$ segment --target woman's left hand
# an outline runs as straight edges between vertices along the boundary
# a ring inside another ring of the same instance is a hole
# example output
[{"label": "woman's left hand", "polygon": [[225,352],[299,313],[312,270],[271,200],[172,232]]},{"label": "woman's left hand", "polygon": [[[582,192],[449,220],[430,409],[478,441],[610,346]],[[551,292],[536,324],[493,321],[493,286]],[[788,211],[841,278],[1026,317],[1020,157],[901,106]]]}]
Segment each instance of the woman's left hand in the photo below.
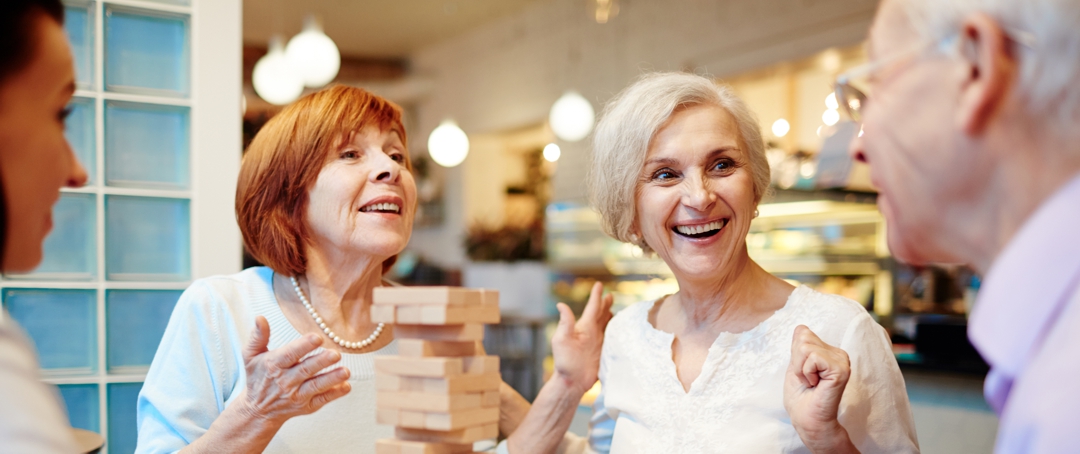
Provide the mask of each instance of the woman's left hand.
[{"label": "woman's left hand", "polygon": [[589,298],[580,320],[576,320],[570,308],[564,303],[557,303],[560,319],[551,343],[555,369],[553,378],[561,379],[571,388],[583,394],[596,383],[605,330],[612,317],[610,309],[613,303],[613,294],[603,295],[603,288],[601,282],[595,282]]},{"label": "woman's left hand", "polygon": [[784,388],[784,404],[794,426],[806,446],[813,452],[858,452],[852,444],[845,429],[838,422],[839,405],[851,372],[849,357],[844,350],[828,345],[804,325],[799,325],[794,331],[790,363],[786,374]]}]

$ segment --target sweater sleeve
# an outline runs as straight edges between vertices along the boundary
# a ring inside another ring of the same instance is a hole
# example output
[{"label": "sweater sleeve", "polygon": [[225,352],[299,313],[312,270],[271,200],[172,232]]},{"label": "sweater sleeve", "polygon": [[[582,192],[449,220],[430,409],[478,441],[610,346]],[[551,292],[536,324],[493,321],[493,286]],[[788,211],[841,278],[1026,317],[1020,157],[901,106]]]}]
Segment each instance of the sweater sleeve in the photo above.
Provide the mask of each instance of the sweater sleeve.
[{"label": "sweater sleeve", "polygon": [[71,431],[55,388],[40,382],[38,365],[33,349],[20,328],[5,313],[0,313],[0,452],[40,454],[51,453],[72,453],[76,451]]},{"label": "sweater sleeve", "polygon": [[237,384],[243,380],[241,348],[236,326],[225,304],[206,284],[197,281],[181,295],[171,316],[137,400],[138,453],[163,453],[176,452],[203,435],[225,408]]},{"label": "sweater sleeve", "polygon": [[848,353],[851,364],[851,376],[842,398],[839,419],[842,426],[847,430],[852,442],[862,452],[918,453],[919,449],[913,418],[903,377],[891,349],[891,345],[884,329],[865,313],[855,318],[848,326],[840,347]]}]

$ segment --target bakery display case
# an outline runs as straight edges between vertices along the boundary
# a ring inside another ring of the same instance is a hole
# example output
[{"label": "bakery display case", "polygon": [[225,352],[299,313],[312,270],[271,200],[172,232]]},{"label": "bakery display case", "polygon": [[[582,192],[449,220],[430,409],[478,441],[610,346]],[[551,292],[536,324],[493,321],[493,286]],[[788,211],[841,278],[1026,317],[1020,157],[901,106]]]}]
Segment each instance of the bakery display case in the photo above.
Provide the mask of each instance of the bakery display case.
[{"label": "bakery display case", "polygon": [[[884,240],[884,222],[873,201],[873,195],[833,192],[818,193],[816,198],[808,198],[811,193],[778,192],[759,208],[760,215],[753,221],[747,239],[749,255],[768,271],[793,283],[804,284],[816,289],[849,297],[872,309],[891,310],[892,293],[891,276],[882,263],[888,256]],[[546,212],[548,260],[554,275],[554,294],[558,300],[581,306],[586,301],[591,283],[599,279],[615,296],[615,311],[637,301],[648,300],[677,291],[677,284],[670,270],[660,258],[644,252],[638,247],[611,239],[601,232],[598,213],[584,205],[567,203],[551,204]]]}]

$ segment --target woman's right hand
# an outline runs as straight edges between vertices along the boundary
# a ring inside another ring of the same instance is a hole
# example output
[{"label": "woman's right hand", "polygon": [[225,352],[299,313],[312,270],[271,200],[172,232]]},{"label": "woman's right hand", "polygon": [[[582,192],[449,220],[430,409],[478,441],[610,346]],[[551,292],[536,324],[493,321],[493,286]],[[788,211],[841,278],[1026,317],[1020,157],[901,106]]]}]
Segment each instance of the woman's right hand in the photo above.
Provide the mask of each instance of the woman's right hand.
[{"label": "woman's right hand", "polygon": [[560,303],[556,306],[560,314],[560,320],[552,340],[552,352],[554,359],[555,378],[561,379],[571,389],[584,393],[596,383],[597,379],[605,329],[612,316],[610,309],[614,300],[611,294],[603,295],[602,283],[598,282],[593,285],[590,297],[580,319],[575,321],[573,313],[566,304]]},{"label": "woman's right hand", "polygon": [[322,373],[319,372],[341,360],[340,352],[328,349],[309,357],[303,358],[322,344],[322,339],[314,334],[308,334],[272,351],[267,350],[270,334],[268,322],[264,317],[258,315],[251,339],[243,354],[247,378],[247,384],[244,393],[236,402],[243,406],[238,409],[249,417],[278,427],[292,417],[313,413],[328,403],[348,393],[352,386],[348,383],[349,371],[342,367]]}]

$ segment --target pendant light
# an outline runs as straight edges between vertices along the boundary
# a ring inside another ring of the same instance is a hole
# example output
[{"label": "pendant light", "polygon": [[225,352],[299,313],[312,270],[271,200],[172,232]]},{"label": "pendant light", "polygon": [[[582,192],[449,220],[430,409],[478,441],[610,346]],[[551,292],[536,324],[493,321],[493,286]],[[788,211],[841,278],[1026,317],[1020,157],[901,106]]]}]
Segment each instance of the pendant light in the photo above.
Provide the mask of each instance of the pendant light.
[{"label": "pendant light", "polygon": [[275,36],[271,38],[268,53],[260,58],[254,67],[252,75],[252,84],[257,94],[271,104],[280,105],[287,104],[297,99],[303,91],[304,85],[301,76],[295,71],[291,62],[287,59],[281,37]]},{"label": "pendant light", "polygon": [[553,104],[549,116],[549,123],[554,134],[560,139],[570,142],[576,142],[586,138],[593,129],[595,118],[595,112],[588,100],[575,91],[568,91]]},{"label": "pendant light", "polygon": [[438,164],[444,167],[454,167],[462,163],[467,156],[469,149],[469,140],[464,131],[451,120],[445,120],[432,131],[428,140],[428,148],[431,158]]},{"label": "pendant light", "polygon": [[304,28],[302,32],[291,38],[285,49],[285,54],[303,80],[305,86],[315,88],[321,87],[329,83],[337,76],[341,63],[341,59],[339,50],[335,43],[325,34],[314,16],[310,15],[304,19]]}]

